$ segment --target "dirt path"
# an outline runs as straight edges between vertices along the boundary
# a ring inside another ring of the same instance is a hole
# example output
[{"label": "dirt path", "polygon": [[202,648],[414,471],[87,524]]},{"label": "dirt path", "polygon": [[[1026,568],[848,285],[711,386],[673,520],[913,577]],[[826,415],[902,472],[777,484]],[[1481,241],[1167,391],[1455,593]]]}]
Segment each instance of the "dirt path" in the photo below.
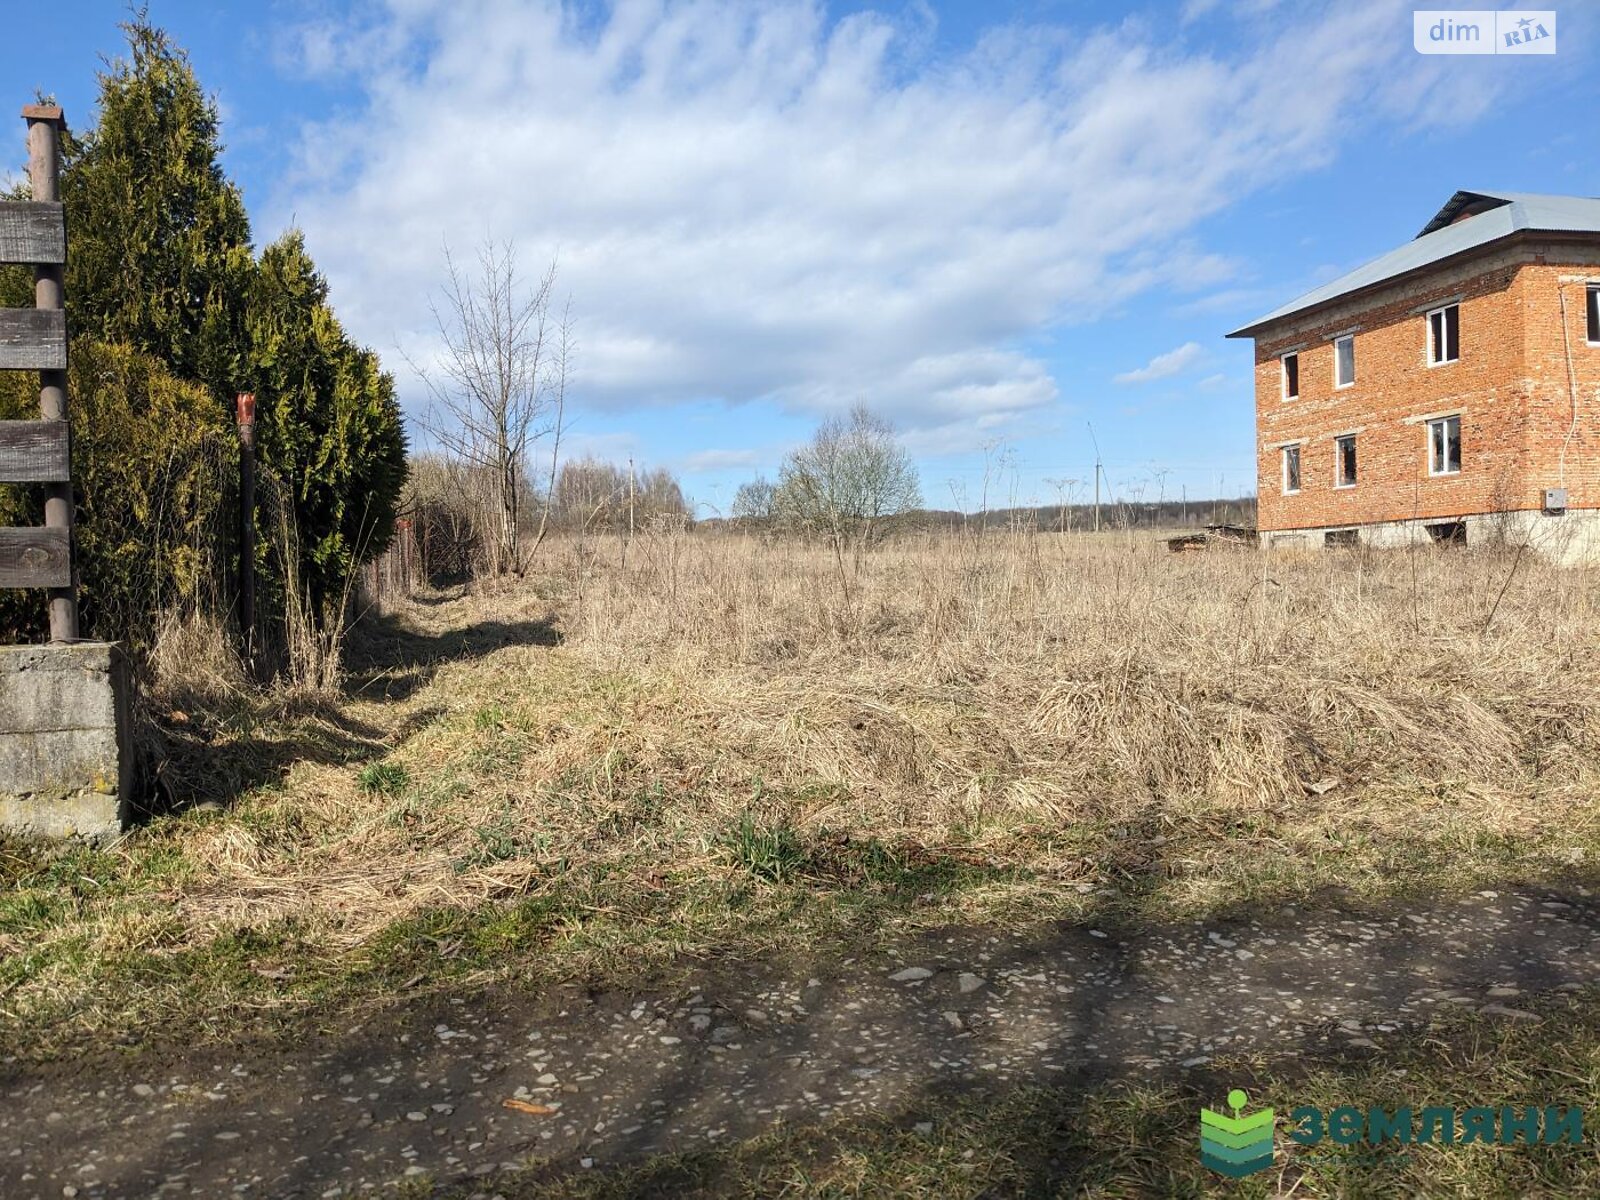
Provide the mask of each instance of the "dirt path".
[{"label": "dirt path", "polygon": [[[778,1120],[814,1120],[870,1108],[919,1122],[918,1106],[937,1094],[1000,1090],[1024,1081],[1071,1082],[1198,1067],[1215,1054],[1346,1046],[1358,1054],[1444,1005],[1468,1005],[1506,1020],[1526,1020],[1519,996],[1600,983],[1600,904],[1581,888],[1573,895],[1490,891],[1376,918],[1289,909],[1273,918],[1159,928],[1127,939],[1088,929],[1057,929],[1032,939],[987,930],[954,930],[903,947],[896,959],[833,961],[759,978],[708,977],[702,990],[669,995],[565,994],[451,1001],[407,1013],[401,1025],[333,1031],[288,1053],[147,1060],[99,1074],[0,1077],[0,1194],[9,1199],[170,1195],[328,1197],[361,1194],[404,1180],[491,1194],[495,1173],[545,1161],[560,1169],[604,1168],[651,1152],[745,1138]],[[534,1106],[533,1113],[504,1106],[508,1098]]]}]

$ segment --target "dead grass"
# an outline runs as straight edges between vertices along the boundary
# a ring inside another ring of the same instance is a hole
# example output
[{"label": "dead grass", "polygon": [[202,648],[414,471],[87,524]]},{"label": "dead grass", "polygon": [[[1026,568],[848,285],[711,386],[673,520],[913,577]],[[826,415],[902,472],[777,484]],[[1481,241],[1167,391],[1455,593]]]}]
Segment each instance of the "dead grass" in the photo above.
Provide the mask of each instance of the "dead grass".
[{"label": "dead grass", "polygon": [[[569,596],[568,648],[654,698],[618,736],[653,767],[703,781],[724,822],[748,805],[739,785],[758,777],[771,792],[770,816],[809,831],[839,828],[930,847],[960,845],[1026,864],[1047,876],[1104,881],[1122,867],[1162,864],[1165,901],[1177,911],[1219,903],[1236,884],[1241,854],[1301,871],[1308,885],[1371,869],[1385,846],[1450,856],[1466,838],[1542,841],[1550,865],[1585,863],[1596,837],[1594,729],[1597,689],[1592,575],[1524,565],[1486,631],[1510,558],[1452,553],[1292,559],[1240,554],[1170,557],[1148,538],[1068,539],[1021,535],[978,541],[949,537],[896,545],[873,560],[847,605],[822,554],[788,544],[665,537],[648,541],[628,572],[599,570]],[[1314,869],[1339,846],[1353,850],[1349,872]]]},{"label": "dead grass", "polygon": [[[1305,899],[1330,888],[1359,898],[1587,871],[1600,847],[1595,795],[1600,674],[1595,574],[1523,561],[1507,589],[1510,557],[1449,551],[1369,556],[1168,555],[1148,537],[942,536],[893,543],[842,582],[826,552],[793,543],[665,531],[638,538],[625,560],[613,542],[555,542],[532,581],[457,598],[428,597],[360,636],[353,694],[339,704],[244,701],[223,673],[186,694],[185,728],[169,727],[192,799],[232,796],[227,811],[166,817],[106,854],[13,848],[9,883],[0,875],[0,950],[27,945],[0,965],[0,1029],[55,1027],[66,1037],[196,1002],[193,974],[223,964],[203,1003],[302,1008],[349,987],[392,988],[394,970],[480,980],[515,971],[567,977],[659,969],[684,953],[776,952],[823,937],[859,939],[947,921],[1182,918],[1227,907]],[[91,879],[61,903],[61,875]]]}]

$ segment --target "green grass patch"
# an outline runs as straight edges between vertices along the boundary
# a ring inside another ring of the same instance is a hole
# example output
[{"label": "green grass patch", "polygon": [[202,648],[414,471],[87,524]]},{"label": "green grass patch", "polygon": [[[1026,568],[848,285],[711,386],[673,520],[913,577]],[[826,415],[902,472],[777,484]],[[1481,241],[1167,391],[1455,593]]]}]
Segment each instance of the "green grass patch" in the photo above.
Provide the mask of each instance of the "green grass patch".
[{"label": "green grass patch", "polygon": [[374,761],[362,767],[357,776],[357,782],[362,791],[372,795],[399,796],[410,786],[410,775],[403,765],[388,761]]},{"label": "green grass patch", "polygon": [[762,818],[749,808],[719,834],[715,842],[729,865],[763,883],[799,886],[822,893],[858,891],[903,899],[949,896],[970,888],[1016,883],[1031,878],[1035,873],[1023,866],[995,865],[960,847],[929,848],[910,841],[892,842],[824,828],[814,832],[802,831],[788,818]]},{"label": "green grass patch", "polygon": [[760,880],[782,882],[796,878],[808,864],[808,857],[800,835],[790,823],[783,821],[763,822],[747,810],[738,821],[721,835],[720,842],[732,864]]}]

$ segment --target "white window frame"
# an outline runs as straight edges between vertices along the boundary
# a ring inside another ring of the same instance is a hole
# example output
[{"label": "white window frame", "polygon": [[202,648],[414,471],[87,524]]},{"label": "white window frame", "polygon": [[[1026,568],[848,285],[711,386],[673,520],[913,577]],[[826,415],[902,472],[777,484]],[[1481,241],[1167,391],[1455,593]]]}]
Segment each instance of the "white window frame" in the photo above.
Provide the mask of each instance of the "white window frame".
[{"label": "white window frame", "polygon": [[1356,438],[1355,433],[1334,436],[1334,442],[1335,460],[1333,476],[1335,489],[1352,489],[1356,487],[1359,479],[1359,451],[1357,451],[1357,476],[1347,482],[1341,481],[1343,460],[1341,450],[1341,444],[1347,440],[1351,442],[1353,449]]},{"label": "white window frame", "polygon": [[[1343,390],[1354,386],[1357,378],[1357,369],[1354,345],[1354,334],[1346,334],[1333,338],[1333,380],[1335,390]],[[1340,344],[1349,342],[1351,349],[1351,360],[1352,374],[1349,382],[1341,382],[1339,376]]]},{"label": "white window frame", "polygon": [[[1454,302],[1430,310],[1426,315],[1426,332],[1425,336],[1427,364],[1430,369],[1454,364],[1460,362],[1460,302]],[[1457,337],[1456,356],[1452,358],[1434,357],[1437,348],[1434,336],[1434,317],[1440,317],[1440,333],[1447,342],[1448,328],[1443,315],[1453,308],[1457,310]]]},{"label": "white window frame", "polygon": [[1589,313],[1591,306],[1600,306],[1600,282],[1589,282],[1585,288],[1585,304],[1584,315],[1586,339],[1586,344],[1590,346],[1600,346],[1600,341],[1588,339]]},{"label": "white window frame", "polygon": [[1449,454],[1445,452],[1443,459],[1447,468],[1442,470],[1435,469],[1434,449],[1435,445],[1433,431],[1436,426],[1445,425],[1452,421],[1456,422],[1457,459],[1462,460],[1462,438],[1460,413],[1429,419],[1424,426],[1426,433],[1426,449],[1429,477],[1448,477],[1462,474],[1462,464],[1453,469],[1448,469]]},{"label": "white window frame", "polygon": [[[1298,361],[1300,351],[1296,350],[1283,353],[1279,355],[1280,365],[1280,399],[1286,402],[1300,398],[1300,365]],[[1290,357],[1296,359],[1296,390],[1292,395],[1288,390],[1288,372],[1287,361]]]},{"label": "white window frame", "polygon": [[[1280,447],[1282,495],[1298,495],[1303,489],[1304,458],[1301,445],[1297,443]],[[1293,488],[1289,488],[1289,464],[1291,451],[1294,455],[1299,476],[1298,484]]]}]

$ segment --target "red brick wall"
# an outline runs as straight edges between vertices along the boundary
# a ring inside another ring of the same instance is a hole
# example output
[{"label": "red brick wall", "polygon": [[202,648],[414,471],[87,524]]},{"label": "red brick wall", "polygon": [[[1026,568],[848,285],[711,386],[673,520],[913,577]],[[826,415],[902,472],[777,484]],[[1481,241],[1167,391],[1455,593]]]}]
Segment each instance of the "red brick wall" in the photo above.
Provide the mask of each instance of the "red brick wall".
[{"label": "red brick wall", "polygon": [[[1586,345],[1585,282],[1600,282],[1600,248],[1553,244],[1534,247],[1545,261],[1524,266],[1519,274],[1524,296],[1530,468],[1526,482],[1531,507],[1536,507],[1543,488],[1561,486],[1562,446],[1566,444],[1564,478],[1571,508],[1600,508],[1600,346]],[[1566,340],[1562,337],[1561,296],[1566,300]],[[1568,350],[1571,355],[1571,377],[1568,373]],[[1574,389],[1577,420],[1574,424]]]},{"label": "red brick wall", "polygon": [[[1335,305],[1267,330],[1256,342],[1257,444],[1261,529],[1281,530],[1541,508],[1543,488],[1557,486],[1560,449],[1573,419],[1557,289],[1560,277],[1600,278],[1600,245],[1521,242],[1352,302]],[[1600,348],[1585,345],[1584,286],[1574,280],[1563,285],[1580,399],[1578,430],[1567,449],[1565,476],[1571,508],[1600,506]],[[1425,416],[1461,413],[1463,469],[1455,476],[1429,476]],[[1460,297],[1460,361],[1429,367],[1427,308]],[[1334,389],[1334,335],[1354,329],[1357,382],[1346,389]],[[1355,488],[1335,488],[1335,436],[1356,433],[1359,470]],[[1303,440],[1301,493],[1283,495],[1280,443]],[[1300,397],[1283,401],[1279,354],[1300,347]]]}]

